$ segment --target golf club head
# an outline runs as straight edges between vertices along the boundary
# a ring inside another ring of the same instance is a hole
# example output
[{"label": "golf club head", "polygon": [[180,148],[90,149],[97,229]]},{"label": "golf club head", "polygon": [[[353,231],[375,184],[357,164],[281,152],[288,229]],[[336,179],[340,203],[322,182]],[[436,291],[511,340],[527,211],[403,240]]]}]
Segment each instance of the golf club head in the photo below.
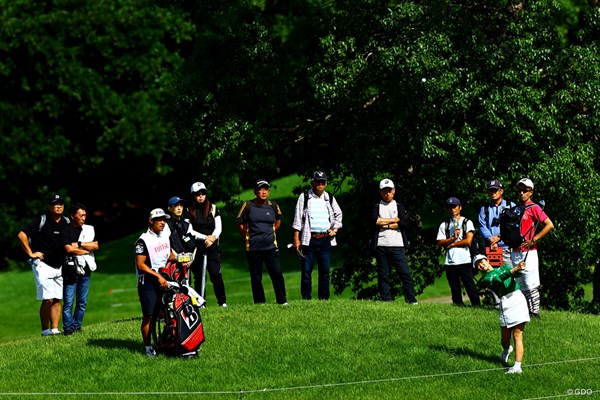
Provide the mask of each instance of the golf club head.
[{"label": "golf club head", "polygon": [[542,210],[545,206],[545,200],[541,199],[543,200],[539,200],[538,203],[541,206]]}]

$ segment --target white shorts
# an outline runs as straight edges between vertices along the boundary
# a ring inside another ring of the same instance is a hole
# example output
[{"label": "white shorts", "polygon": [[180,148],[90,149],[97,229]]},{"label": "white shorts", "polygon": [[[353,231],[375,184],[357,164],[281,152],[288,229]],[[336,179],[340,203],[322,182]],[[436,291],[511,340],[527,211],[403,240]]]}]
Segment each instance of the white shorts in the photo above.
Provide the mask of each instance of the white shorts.
[{"label": "white shorts", "polygon": [[513,250],[511,256],[512,263],[513,267],[517,265],[527,256],[525,270],[515,275],[515,279],[519,285],[522,291],[526,291],[534,289],[540,286],[539,267],[539,259],[537,250],[529,250],[529,254],[525,251]]},{"label": "white shorts", "polygon": [[500,322],[500,326],[511,328],[522,323],[530,321],[528,306],[524,295],[519,289],[502,297],[500,301],[499,316]]},{"label": "white shorts", "polygon": [[36,287],[36,296],[37,300],[62,299],[63,297],[63,287],[62,268],[55,269],[37,258],[29,261],[33,271]]}]

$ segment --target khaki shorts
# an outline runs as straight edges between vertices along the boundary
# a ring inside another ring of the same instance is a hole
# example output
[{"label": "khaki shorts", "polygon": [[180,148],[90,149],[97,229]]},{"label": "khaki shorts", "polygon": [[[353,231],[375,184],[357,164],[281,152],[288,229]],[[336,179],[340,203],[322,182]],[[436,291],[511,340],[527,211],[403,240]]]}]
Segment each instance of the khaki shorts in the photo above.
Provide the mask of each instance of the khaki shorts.
[{"label": "khaki shorts", "polygon": [[37,300],[62,299],[63,297],[63,287],[62,268],[54,268],[38,259],[29,260],[29,265],[31,265],[34,276],[36,287],[36,296]]}]

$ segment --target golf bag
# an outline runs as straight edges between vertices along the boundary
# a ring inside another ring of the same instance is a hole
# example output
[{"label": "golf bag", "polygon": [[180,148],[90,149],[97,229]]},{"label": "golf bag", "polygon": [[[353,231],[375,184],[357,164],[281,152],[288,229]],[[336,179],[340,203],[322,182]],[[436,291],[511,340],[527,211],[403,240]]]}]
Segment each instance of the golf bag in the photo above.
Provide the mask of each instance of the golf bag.
[{"label": "golf bag", "polygon": [[169,355],[184,357],[196,357],[198,349],[205,339],[200,311],[205,302],[198,293],[188,286],[177,281],[184,281],[185,274],[180,271],[175,263],[171,263],[159,271],[169,282],[169,289],[163,292],[160,302],[158,313],[151,326],[151,333],[155,349],[159,352]]}]

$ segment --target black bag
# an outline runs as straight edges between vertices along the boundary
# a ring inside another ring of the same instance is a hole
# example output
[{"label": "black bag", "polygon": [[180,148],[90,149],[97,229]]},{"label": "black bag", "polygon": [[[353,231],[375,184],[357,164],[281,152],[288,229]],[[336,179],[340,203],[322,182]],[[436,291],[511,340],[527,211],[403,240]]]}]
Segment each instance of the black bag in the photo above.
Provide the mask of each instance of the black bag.
[{"label": "black bag", "polygon": [[64,259],[62,265],[62,273],[63,279],[70,281],[75,280],[78,276],[78,265],[76,256],[71,254],[67,254]]},{"label": "black bag", "polygon": [[500,217],[500,236],[502,241],[509,247],[515,249],[520,247],[520,246],[525,240],[521,234],[521,220],[526,209],[534,206],[531,204],[529,205],[522,205],[510,208],[504,208]]}]

